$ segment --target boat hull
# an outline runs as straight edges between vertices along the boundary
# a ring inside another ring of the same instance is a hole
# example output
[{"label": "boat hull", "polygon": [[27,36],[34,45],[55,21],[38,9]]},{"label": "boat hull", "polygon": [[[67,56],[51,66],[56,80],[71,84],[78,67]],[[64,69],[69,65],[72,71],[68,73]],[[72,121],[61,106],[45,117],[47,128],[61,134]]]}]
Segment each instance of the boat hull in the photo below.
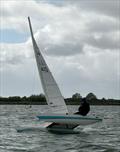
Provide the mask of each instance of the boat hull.
[{"label": "boat hull", "polygon": [[48,122],[52,122],[60,124],[66,124],[70,125],[68,124],[72,125],[74,124],[75,125],[87,125],[102,121],[102,119],[95,117],[82,116],[78,115],[41,115],[36,117],[40,118],[38,119],[41,120]]}]

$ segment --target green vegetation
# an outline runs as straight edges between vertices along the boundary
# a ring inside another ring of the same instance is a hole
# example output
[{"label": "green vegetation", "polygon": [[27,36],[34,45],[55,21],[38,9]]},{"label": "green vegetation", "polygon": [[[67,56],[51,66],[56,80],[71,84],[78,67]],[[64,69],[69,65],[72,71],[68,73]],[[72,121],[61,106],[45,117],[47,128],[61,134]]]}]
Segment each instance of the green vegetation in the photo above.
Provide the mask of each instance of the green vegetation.
[{"label": "green vegetation", "polygon": [[[8,105],[6,104],[11,105],[43,105],[47,104],[46,101],[45,96],[42,94],[38,95],[32,95],[28,97],[24,96],[24,97],[15,96],[11,97],[0,97],[0,105]],[[120,105],[120,100],[110,99],[101,98],[103,99],[97,99],[96,95],[92,94],[94,93],[89,93],[86,97],[87,101],[91,104],[89,105]],[[74,94],[73,94],[71,98],[66,98],[65,101],[67,105],[79,105],[82,100],[82,95],[81,97],[80,93],[76,93]]]}]

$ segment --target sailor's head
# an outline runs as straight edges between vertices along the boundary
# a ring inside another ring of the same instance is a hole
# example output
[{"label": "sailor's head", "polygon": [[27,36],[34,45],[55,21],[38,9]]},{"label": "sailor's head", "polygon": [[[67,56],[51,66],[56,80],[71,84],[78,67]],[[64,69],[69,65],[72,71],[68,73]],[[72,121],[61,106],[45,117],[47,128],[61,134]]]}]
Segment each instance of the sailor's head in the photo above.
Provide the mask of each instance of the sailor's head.
[{"label": "sailor's head", "polygon": [[86,102],[86,98],[82,98],[82,103]]}]

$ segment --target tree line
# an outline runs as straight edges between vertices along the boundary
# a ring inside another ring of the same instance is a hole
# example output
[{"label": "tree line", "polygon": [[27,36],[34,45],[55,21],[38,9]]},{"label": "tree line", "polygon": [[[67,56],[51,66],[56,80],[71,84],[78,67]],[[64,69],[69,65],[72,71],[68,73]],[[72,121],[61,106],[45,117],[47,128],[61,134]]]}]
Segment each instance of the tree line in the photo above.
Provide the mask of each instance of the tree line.
[{"label": "tree line", "polygon": [[[32,95],[28,97],[24,96],[24,97],[17,96],[9,97],[0,97],[0,104],[3,105],[10,104],[13,105],[11,104],[15,105],[13,104],[18,105],[43,105],[47,104],[45,97],[45,95],[43,94],[39,94],[41,95]],[[89,105],[120,105],[120,100],[111,99],[107,99],[103,98],[102,99],[98,99],[95,94],[91,93],[89,93],[86,97],[87,101],[91,104]],[[81,102],[83,97],[79,94],[81,93],[76,93],[74,94],[73,94],[71,98],[65,98],[65,101],[67,105],[79,105]]]}]

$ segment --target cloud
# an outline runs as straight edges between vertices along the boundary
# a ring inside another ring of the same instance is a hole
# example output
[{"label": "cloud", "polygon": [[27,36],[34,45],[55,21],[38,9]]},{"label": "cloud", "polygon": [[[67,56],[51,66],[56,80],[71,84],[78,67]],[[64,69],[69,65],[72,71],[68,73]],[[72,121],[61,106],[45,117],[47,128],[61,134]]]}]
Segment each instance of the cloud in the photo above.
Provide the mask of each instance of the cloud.
[{"label": "cloud", "polygon": [[[18,1],[11,1],[6,4],[3,0],[3,4],[2,17],[5,17],[2,20],[3,23],[2,28],[15,28],[20,31],[24,32],[28,31],[27,16],[29,15],[31,16],[35,34],[38,40],[38,44],[44,49],[46,53],[53,55],[71,55],[75,53],[83,53],[83,49],[86,44],[96,47],[104,49],[119,49],[119,38],[116,39],[114,38],[118,30],[119,34],[119,27],[120,23],[116,18],[112,18],[108,12],[112,11],[115,6],[116,10],[113,11],[117,13],[118,9],[116,5],[117,1],[108,3],[107,1],[103,2],[99,2],[91,1],[92,2],[84,1],[86,2],[80,1],[73,4],[69,1],[60,7],[56,4],[54,5],[50,3],[41,2],[37,3],[36,1],[30,1],[29,3],[26,1],[16,2]],[[106,16],[105,12],[109,14],[109,16]],[[104,5],[106,8],[104,12]],[[23,10],[20,14],[20,10]]]},{"label": "cloud", "polygon": [[101,14],[108,16],[118,18],[118,20],[120,15],[119,13],[120,5],[120,1],[118,0],[108,0],[110,1],[106,0],[102,1],[97,0],[93,0],[89,1],[90,0],[85,1],[79,0],[81,1],[76,1],[76,3],[75,3],[71,1],[70,2],[74,5],[78,5],[76,6],[80,5],[79,6],[82,10],[83,11],[91,12]]},{"label": "cloud", "polygon": [[101,48],[103,52],[104,50],[105,52],[105,49],[113,50],[114,52],[115,49],[119,49],[120,47],[119,41],[119,37],[117,38],[115,34],[111,33],[107,35],[105,34],[100,34],[102,35],[97,34],[95,35],[91,35],[87,38],[86,39],[86,43],[94,47]]},{"label": "cloud", "polygon": [[6,44],[8,43],[0,43],[0,47],[1,51],[0,52],[0,70],[4,71],[5,70],[9,68],[13,68],[12,67],[16,68],[20,66],[26,62],[26,60],[31,60],[33,58],[33,54],[32,45],[29,44],[29,41],[25,43],[8,44],[10,43]]},{"label": "cloud", "polygon": [[111,98],[115,96],[119,96],[119,87],[118,83],[120,80],[120,74],[118,70],[119,52],[108,52],[110,51],[105,52],[99,51],[101,52],[94,52],[90,49],[92,48],[86,47],[87,51],[85,54],[81,54],[72,56],[60,57],[61,58],[51,57],[47,58],[48,64],[49,65],[51,65],[50,68],[56,79],[65,97],[66,93],[66,91],[68,96],[72,95],[75,92],[79,92],[84,96],[89,92],[93,92],[98,96],[106,97],[107,96],[111,97]]},{"label": "cloud", "polygon": [[[30,16],[32,21],[33,29],[36,40],[44,55],[46,60],[60,87],[63,91],[64,96],[71,96],[75,92],[80,92],[83,96],[90,92],[94,92],[98,97],[112,97],[119,98],[119,89],[118,82],[120,82],[119,77],[119,50],[120,31],[119,27],[120,23],[118,19],[119,15],[118,10],[119,5],[117,0],[108,2],[108,1],[101,2],[99,1],[75,1],[74,3],[71,1],[63,1],[60,3],[48,1],[36,1],[33,0],[29,1],[6,1],[2,1],[1,20],[2,22],[1,27],[1,31],[7,29],[13,29],[19,32],[28,33],[30,34],[28,25],[27,16]],[[17,44],[9,43],[1,43],[0,46],[1,49],[0,54],[1,58],[0,59],[2,75],[6,78],[6,83],[1,82],[4,87],[4,95],[13,94],[15,93],[23,95],[25,91],[25,93],[30,95],[33,92],[29,89],[33,80],[31,74],[35,68],[36,70],[33,75],[35,75],[35,82],[39,81],[38,77],[38,73],[36,67],[35,59],[33,53],[32,43],[30,37],[28,37],[27,41]],[[11,88],[11,82],[14,82],[13,76],[17,85],[14,85],[12,90]],[[24,86],[25,89],[25,85],[28,85],[28,91],[24,90],[23,92],[21,91]],[[36,91],[39,92],[39,87],[38,85]],[[20,84],[24,82],[23,86]],[[17,87],[17,92],[15,91]]]}]

